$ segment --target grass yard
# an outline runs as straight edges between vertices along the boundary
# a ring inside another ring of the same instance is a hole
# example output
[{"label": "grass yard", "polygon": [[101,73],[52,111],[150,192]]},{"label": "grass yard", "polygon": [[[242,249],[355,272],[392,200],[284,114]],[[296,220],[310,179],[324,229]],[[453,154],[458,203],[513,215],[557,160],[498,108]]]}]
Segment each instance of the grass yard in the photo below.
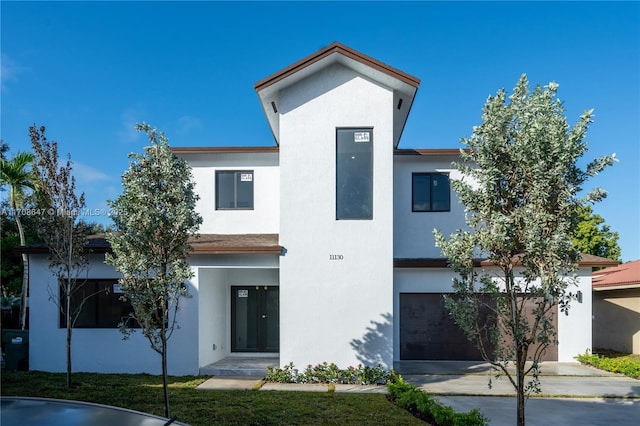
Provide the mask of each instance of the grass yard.
[{"label": "grass yard", "polygon": [[[225,391],[195,390],[196,386],[205,381],[206,377],[170,377],[170,399],[172,415],[178,416],[178,420],[194,426],[218,424],[235,425],[313,425],[317,424],[350,425],[424,425],[425,423],[388,401],[385,395],[375,394],[347,394],[273,391]],[[1,394],[5,396],[24,396],[69,399],[122,407],[163,416],[162,381],[160,376],[112,374],[74,373],[72,379],[75,386],[71,391],[64,388],[66,375],[57,373],[2,371],[1,384]]]},{"label": "grass yard", "polygon": [[577,356],[576,359],[582,363],[587,364],[606,371],[623,374],[631,378],[640,379],[640,355],[629,354],[621,353],[609,350],[598,349],[594,349],[593,353],[588,353]]}]

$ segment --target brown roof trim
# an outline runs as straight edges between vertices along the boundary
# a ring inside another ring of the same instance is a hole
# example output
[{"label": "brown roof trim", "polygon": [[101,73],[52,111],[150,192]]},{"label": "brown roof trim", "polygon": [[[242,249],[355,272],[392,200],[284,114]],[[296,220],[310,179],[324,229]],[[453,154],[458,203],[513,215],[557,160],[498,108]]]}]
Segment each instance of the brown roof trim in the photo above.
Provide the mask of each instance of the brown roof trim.
[{"label": "brown roof trim", "polygon": [[[189,239],[189,243],[194,250],[189,255],[214,254],[281,254],[283,249],[279,244],[279,234],[203,234],[198,237]],[[111,247],[104,234],[97,234],[88,237],[85,247],[85,252],[92,254],[108,253],[112,252]],[[49,250],[45,243],[40,243],[16,248],[18,251],[29,254],[48,254]]]},{"label": "brown roof trim", "polygon": [[[398,258],[394,260],[394,267],[399,268],[446,268],[450,266],[447,258]],[[618,265],[617,261],[583,253],[578,266],[585,267],[597,267]],[[474,267],[490,267],[496,265],[488,259],[474,259]],[[519,259],[514,259],[516,265],[520,265]]]},{"label": "brown roof trim", "polygon": [[314,53],[275,73],[255,83],[254,87],[256,91],[262,90],[284,79],[334,53],[339,53],[349,58],[368,66],[416,88],[420,85],[420,79],[390,66],[379,61],[362,53],[352,49],[338,42],[333,43]]},{"label": "brown roof trim", "polygon": [[394,155],[405,156],[460,156],[460,149],[452,148],[444,148],[442,149],[394,149]]},{"label": "brown roof trim", "polygon": [[[614,266],[620,263],[618,261],[600,257],[596,256],[590,254],[580,253],[580,258],[578,266],[583,267],[597,267]],[[480,266],[491,266],[495,265],[492,261],[485,259],[480,260]],[[520,259],[523,255],[516,255],[513,260],[515,266],[521,266]]]},{"label": "brown roof trim", "polygon": [[283,249],[279,244],[279,234],[202,234],[197,238],[192,238],[189,242],[193,249],[190,255],[221,254],[281,254]]},{"label": "brown roof trim", "polygon": [[203,247],[196,247],[192,245],[195,249],[189,255],[209,255],[232,254],[275,254],[280,255],[282,252],[282,246],[264,247],[246,247],[242,246],[234,247],[218,247],[220,248],[213,247],[209,248]]},{"label": "brown roof trim", "polygon": [[171,147],[170,150],[175,154],[196,154],[219,153],[279,153],[279,146],[259,146],[253,147],[239,146],[237,147]]},{"label": "brown roof trim", "polygon": [[621,263],[616,260],[614,260],[593,255],[584,253],[581,253],[581,258],[579,262],[579,266],[603,267],[616,266]]}]

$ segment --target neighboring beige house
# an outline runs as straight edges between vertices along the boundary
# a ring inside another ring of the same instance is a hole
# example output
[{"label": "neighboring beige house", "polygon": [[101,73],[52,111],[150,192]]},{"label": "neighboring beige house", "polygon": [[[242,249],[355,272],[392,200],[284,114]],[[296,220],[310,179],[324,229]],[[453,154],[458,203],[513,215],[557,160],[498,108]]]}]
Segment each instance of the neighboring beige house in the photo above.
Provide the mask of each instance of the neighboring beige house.
[{"label": "neighboring beige house", "polygon": [[607,268],[594,272],[592,277],[593,297],[593,348],[609,349],[626,353],[640,354],[640,259],[613,267]]}]

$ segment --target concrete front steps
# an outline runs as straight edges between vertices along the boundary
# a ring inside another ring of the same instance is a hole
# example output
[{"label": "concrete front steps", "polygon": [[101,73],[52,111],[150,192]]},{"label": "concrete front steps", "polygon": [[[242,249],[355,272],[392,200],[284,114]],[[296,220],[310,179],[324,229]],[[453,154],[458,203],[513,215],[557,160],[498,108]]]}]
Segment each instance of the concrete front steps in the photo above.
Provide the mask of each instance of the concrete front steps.
[{"label": "concrete front steps", "polygon": [[245,357],[235,356],[228,357],[199,369],[199,375],[212,376],[237,377],[258,377],[263,378],[266,374],[266,366],[279,366],[279,357]]}]

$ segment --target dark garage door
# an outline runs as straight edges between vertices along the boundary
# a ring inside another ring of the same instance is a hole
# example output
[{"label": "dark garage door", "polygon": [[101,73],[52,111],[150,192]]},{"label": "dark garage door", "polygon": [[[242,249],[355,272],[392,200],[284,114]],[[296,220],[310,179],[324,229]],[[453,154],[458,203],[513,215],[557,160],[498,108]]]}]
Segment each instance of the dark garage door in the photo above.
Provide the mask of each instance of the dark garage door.
[{"label": "dark garage door", "polygon": [[[443,293],[400,293],[400,360],[460,360],[477,361],[482,360],[480,353],[466,338],[463,333],[450,316],[444,305]],[[542,360],[557,361],[557,346],[548,347]],[[554,313],[554,323],[557,327],[557,307]]]}]

